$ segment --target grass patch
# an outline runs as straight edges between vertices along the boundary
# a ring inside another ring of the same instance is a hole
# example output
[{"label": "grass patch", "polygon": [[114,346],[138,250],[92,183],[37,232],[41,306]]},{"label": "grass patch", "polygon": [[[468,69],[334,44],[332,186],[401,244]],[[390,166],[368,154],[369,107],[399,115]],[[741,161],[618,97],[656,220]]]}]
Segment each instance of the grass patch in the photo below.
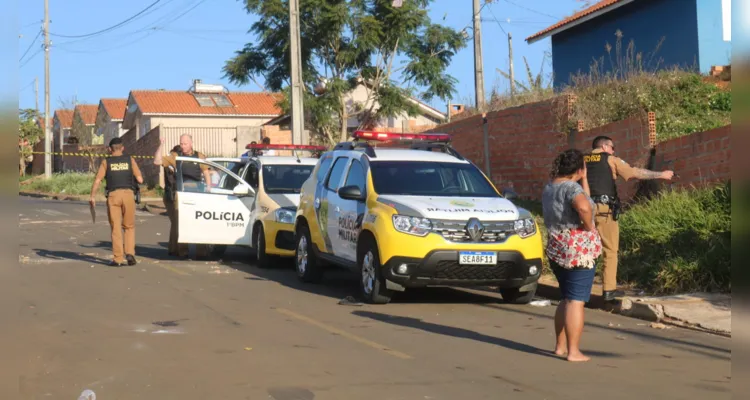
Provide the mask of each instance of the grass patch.
[{"label": "grass patch", "polygon": [[618,279],[633,283],[655,294],[668,294],[698,291],[725,292],[730,291],[731,245],[731,185],[727,184],[719,187],[691,190],[681,190],[663,193],[652,199],[632,207],[620,218],[620,262],[618,270]]},{"label": "grass patch", "polygon": [[[48,193],[72,195],[89,195],[94,180],[95,174],[91,173],[67,172],[54,174],[48,179],[41,178],[34,181],[23,187],[23,191],[31,191],[44,193]],[[99,189],[99,194],[103,195],[106,182],[103,181]]]}]

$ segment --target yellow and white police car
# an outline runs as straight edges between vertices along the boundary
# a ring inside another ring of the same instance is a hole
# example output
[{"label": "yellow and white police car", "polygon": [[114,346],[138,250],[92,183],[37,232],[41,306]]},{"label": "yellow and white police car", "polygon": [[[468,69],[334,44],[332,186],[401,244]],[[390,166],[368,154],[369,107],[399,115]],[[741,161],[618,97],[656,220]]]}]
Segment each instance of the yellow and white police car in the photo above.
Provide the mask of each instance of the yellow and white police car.
[{"label": "yellow and white police car", "polygon": [[[180,178],[177,183],[177,198],[179,225],[178,242],[183,243],[210,244],[213,248],[213,253],[219,255],[229,245],[249,246],[255,250],[258,267],[272,267],[276,257],[294,257],[294,220],[302,184],[309,176],[318,160],[313,157],[285,156],[251,156],[235,158],[210,158],[206,160],[178,156],[178,169],[186,163],[203,164],[208,167],[211,178],[210,184],[196,185],[183,185]],[[273,145],[247,145],[265,149],[321,152],[326,148],[317,146]]]},{"label": "yellow and white police car", "polygon": [[[501,195],[490,181],[476,166],[449,146],[450,136],[443,134],[400,134],[357,131],[353,142],[340,143],[331,151],[323,154],[309,179],[304,183],[295,222],[296,250],[295,264],[299,279],[309,282],[322,280],[325,264],[347,267],[360,275],[360,295],[369,303],[388,303],[395,292],[411,287],[438,286],[497,286],[504,300],[511,303],[527,303],[533,299],[542,268],[543,249],[541,235],[530,212],[518,207]],[[398,141],[408,140],[412,144],[407,148],[372,148],[367,140]]]}]

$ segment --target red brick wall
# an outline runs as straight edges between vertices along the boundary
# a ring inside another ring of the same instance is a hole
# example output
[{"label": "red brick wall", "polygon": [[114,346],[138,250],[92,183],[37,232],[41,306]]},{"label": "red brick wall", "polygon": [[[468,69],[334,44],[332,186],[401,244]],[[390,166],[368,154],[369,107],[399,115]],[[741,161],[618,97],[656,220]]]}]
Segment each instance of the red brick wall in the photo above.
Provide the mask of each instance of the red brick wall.
[{"label": "red brick wall", "polygon": [[679,187],[700,186],[730,179],[730,162],[731,154],[730,141],[731,125],[670,140],[657,145],[654,167],[655,170],[671,169],[675,171],[674,186]]},{"label": "red brick wall", "polygon": [[[89,146],[90,147],[80,146],[77,143],[72,145],[63,145],[63,151],[64,155],[62,156],[63,168],[64,172],[90,172],[91,170],[89,167],[90,161],[88,156],[78,155],[68,155],[68,153],[73,153],[77,154],[83,152],[82,148],[89,152],[89,150],[94,154],[109,154],[105,145]],[[94,168],[95,170],[100,158],[96,158]]]},{"label": "red brick wall", "polygon": [[[549,177],[550,166],[557,154],[567,148],[574,147],[584,151],[590,150],[592,141],[596,136],[605,135],[611,137],[616,145],[616,155],[633,166],[658,170],[673,168],[677,175],[676,182],[679,187],[729,178],[729,126],[664,142],[654,149],[655,158],[649,166],[656,137],[654,112],[588,130],[573,131],[569,134],[559,133],[559,117],[563,99],[556,99],[490,113],[486,116],[489,141],[491,178],[499,189],[513,188],[521,197],[538,200]],[[483,120],[481,114],[434,128],[429,131],[453,134],[453,146],[481,169],[485,170],[484,155]],[[636,180],[626,183],[619,179],[618,186],[620,196],[626,201],[632,198],[643,184]]]},{"label": "red brick wall", "polygon": [[154,186],[158,186],[159,182],[160,167],[155,165],[153,157],[160,143],[161,139],[160,127],[157,126],[135,142],[133,142],[135,135],[135,129],[132,129],[123,136],[126,149],[126,154],[137,156],[146,156],[144,157],[135,157],[137,163],[143,175],[144,183],[150,187]]}]

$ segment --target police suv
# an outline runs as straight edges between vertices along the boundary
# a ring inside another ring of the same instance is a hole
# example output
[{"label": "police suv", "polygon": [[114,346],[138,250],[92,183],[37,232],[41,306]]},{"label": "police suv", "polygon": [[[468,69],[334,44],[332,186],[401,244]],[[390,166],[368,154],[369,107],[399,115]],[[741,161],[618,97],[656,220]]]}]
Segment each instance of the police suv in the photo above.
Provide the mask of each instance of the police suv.
[{"label": "police suv", "polygon": [[[276,257],[294,257],[294,235],[293,224],[302,183],[308,178],[318,160],[317,158],[292,156],[252,156],[236,158],[210,158],[206,160],[178,156],[178,169],[188,163],[205,164],[209,169],[212,178],[210,183],[197,187],[183,186],[178,172],[177,193],[180,243],[208,244],[213,247],[213,253],[219,256],[228,245],[248,246],[255,249],[257,264],[261,267],[272,267]],[[326,149],[318,146],[262,145],[248,145],[248,149],[265,149],[320,152]]]},{"label": "police suv", "polygon": [[[541,235],[531,214],[502,196],[491,182],[476,166],[449,146],[450,136],[445,134],[400,134],[357,131],[353,141],[338,144],[332,151],[323,154],[309,179],[304,183],[295,222],[296,250],[295,264],[299,278],[305,282],[320,281],[323,276],[325,263],[345,267],[359,273],[361,295],[369,303],[387,304],[395,292],[411,287],[438,286],[497,286],[505,302],[526,304],[533,299],[542,268],[543,249]],[[408,148],[373,148],[368,141],[411,142]]]}]

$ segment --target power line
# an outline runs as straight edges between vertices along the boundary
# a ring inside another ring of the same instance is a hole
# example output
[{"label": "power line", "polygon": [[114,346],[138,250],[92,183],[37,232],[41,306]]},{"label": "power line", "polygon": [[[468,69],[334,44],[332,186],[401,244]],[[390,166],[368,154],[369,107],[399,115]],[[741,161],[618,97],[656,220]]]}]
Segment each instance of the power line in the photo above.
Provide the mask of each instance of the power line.
[{"label": "power line", "polygon": [[19,68],[23,67],[24,66],[33,59],[44,50],[41,48],[35,52],[21,64],[20,63]]},{"label": "power line", "polygon": [[66,38],[83,38],[92,36],[107,32],[122,26],[135,19],[153,7],[157,4],[163,0],[157,0],[139,12],[125,20],[115,25],[109,27],[102,30],[82,35],[65,35],[50,33],[53,36],[61,37]]},{"label": "power line", "polygon": [[36,42],[39,37],[41,36],[42,32],[42,30],[40,30],[34,38],[29,46],[24,53],[19,59],[19,62],[26,56]]},{"label": "power line", "polygon": [[504,0],[508,3],[517,7],[524,9],[533,13],[555,19],[556,20],[560,20],[561,18],[542,12],[525,6],[521,5],[509,0]]},{"label": "power line", "polygon": [[497,17],[495,15],[493,9],[492,11],[492,7],[488,8],[488,9],[494,20],[503,32],[504,33],[507,35],[507,33],[503,26],[501,24]]}]

